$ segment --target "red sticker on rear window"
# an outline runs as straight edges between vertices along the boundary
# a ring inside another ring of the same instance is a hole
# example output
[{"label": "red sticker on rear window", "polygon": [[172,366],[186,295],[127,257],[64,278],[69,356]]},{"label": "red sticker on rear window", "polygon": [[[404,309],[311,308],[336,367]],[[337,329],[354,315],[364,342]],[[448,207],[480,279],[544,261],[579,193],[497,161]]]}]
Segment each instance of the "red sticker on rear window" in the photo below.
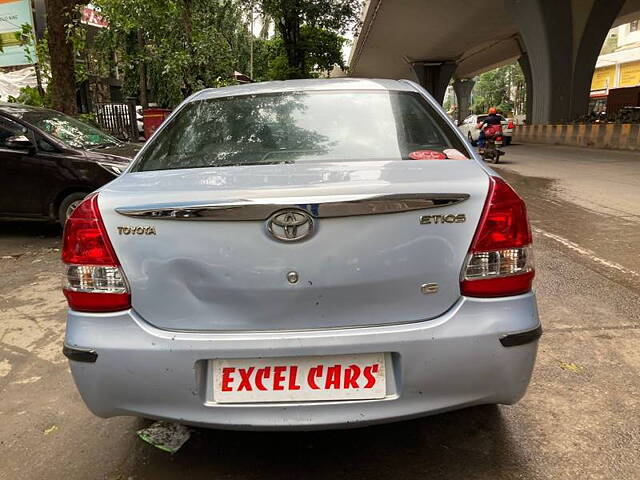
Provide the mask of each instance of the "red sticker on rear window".
[{"label": "red sticker on rear window", "polygon": [[447,156],[443,153],[438,151],[428,150],[419,150],[409,153],[409,158],[413,160],[438,160],[447,159]]}]

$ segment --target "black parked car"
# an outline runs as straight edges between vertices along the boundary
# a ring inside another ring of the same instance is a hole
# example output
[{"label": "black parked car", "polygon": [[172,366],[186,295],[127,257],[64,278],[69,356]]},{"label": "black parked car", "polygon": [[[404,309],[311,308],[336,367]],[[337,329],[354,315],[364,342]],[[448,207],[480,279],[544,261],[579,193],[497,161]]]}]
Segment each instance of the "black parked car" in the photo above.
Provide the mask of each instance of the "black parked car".
[{"label": "black parked car", "polygon": [[134,144],[126,144],[95,128],[78,120],[53,110],[10,103],[0,103],[0,219],[44,220],[64,222],[75,206],[89,193],[115,178],[124,170],[140,147]]}]

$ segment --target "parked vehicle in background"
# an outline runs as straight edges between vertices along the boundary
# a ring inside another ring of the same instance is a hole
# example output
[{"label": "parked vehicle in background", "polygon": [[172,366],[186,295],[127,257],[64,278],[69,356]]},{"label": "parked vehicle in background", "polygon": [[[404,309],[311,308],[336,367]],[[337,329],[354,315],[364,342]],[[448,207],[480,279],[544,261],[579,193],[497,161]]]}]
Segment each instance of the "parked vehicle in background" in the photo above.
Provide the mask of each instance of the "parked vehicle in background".
[{"label": "parked vehicle in background", "polygon": [[[503,124],[503,135],[505,139],[505,145],[509,145],[512,143],[512,139],[516,123],[516,119],[514,118],[506,118],[507,123],[506,128]],[[509,135],[505,135],[505,130],[508,134]]]},{"label": "parked vehicle in background", "polygon": [[459,131],[423,88],[412,82],[345,78],[260,83],[205,90],[187,99],[147,143],[127,172],[83,201],[66,222],[62,258],[66,266],[64,289],[69,305],[64,351],[83,401],[98,416],[136,415],[204,426],[238,429],[296,429],[346,427],[393,421],[479,404],[515,403],[526,393],[541,332],[532,285],[531,234],[523,201],[508,184],[475,158]]},{"label": "parked vehicle in background", "polygon": [[139,149],[137,145],[124,143],[97,129],[78,120],[53,110],[11,103],[0,104],[0,215],[0,219],[43,220],[58,221],[63,224],[70,213],[86,195],[117,177],[128,165],[131,159]]},{"label": "parked vehicle in background", "polygon": [[592,92],[590,96],[589,103],[588,112],[587,116],[596,119],[603,118],[606,122],[607,102],[607,90],[600,92]]},{"label": "parked vehicle in background", "polygon": [[617,121],[621,123],[637,121],[640,116],[633,113],[640,111],[640,85],[633,87],[628,87],[611,89],[608,91],[606,111],[607,117],[610,121]]},{"label": "parked vehicle in background", "polygon": [[[475,146],[478,140],[480,132],[478,125],[482,123],[487,116],[486,114],[477,115],[475,114],[467,117],[458,127],[460,130],[467,138],[470,143]],[[501,115],[500,114],[504,140],[505,145],[511,145],[514,126],[513,120],[508,119]]]}]

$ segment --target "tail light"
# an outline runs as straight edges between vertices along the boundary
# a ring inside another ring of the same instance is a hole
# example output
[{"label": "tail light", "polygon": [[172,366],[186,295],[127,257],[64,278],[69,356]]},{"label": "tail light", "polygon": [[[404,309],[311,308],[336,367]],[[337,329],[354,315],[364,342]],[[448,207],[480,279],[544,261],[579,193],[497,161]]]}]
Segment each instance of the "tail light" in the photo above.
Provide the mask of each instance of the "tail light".
[{"label": "tail light", "polygon": [[514,123],[513,121],[509,121],[507,127],[509,129],[513,129],[514,127]]},{"label": "tail light", "polygon": [[524,202],[510,186],[500,178],[490,176],[490,185],[486,203],[462,273],[461,290],[462,295],[474,297],[498,297],[522,294],[531,290],[534,272],[531,244],[532,238]]},{"label": "tail light", "polygon": [[73,212],[66,222],[63,237],[62,259],[65,264],[65,274],[63,290],[70,308],[74,310],[90,312],[107,312],[123,310],[130,308],[130,293],[118,260],[106,232],[98,207],[98,194],[92,194],[85,199]]}]

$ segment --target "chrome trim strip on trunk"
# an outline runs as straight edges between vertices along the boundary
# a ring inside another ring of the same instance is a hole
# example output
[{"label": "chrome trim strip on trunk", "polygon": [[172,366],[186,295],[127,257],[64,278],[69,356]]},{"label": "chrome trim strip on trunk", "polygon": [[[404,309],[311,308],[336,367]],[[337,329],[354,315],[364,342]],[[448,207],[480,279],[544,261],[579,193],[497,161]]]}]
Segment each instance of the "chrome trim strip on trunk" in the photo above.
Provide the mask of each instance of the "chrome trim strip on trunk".
[{"label": "chrome trim strip on trunk", "polygon": [[442,207],[461,203],[469,198],[469,194],[457,193],[445,194],[403,194],[381,195],[345,195],[338,201],[336,196],[294,199],[290,198],[253,200],[222,201],[209,204],[198,202],[170,203],[115,208],[119,214],[139,218],[178,220],[231,221],[265,220],[275,212],[283,209],[296,208],[306,211],[315,218],[325,218],[394,213]]}]

